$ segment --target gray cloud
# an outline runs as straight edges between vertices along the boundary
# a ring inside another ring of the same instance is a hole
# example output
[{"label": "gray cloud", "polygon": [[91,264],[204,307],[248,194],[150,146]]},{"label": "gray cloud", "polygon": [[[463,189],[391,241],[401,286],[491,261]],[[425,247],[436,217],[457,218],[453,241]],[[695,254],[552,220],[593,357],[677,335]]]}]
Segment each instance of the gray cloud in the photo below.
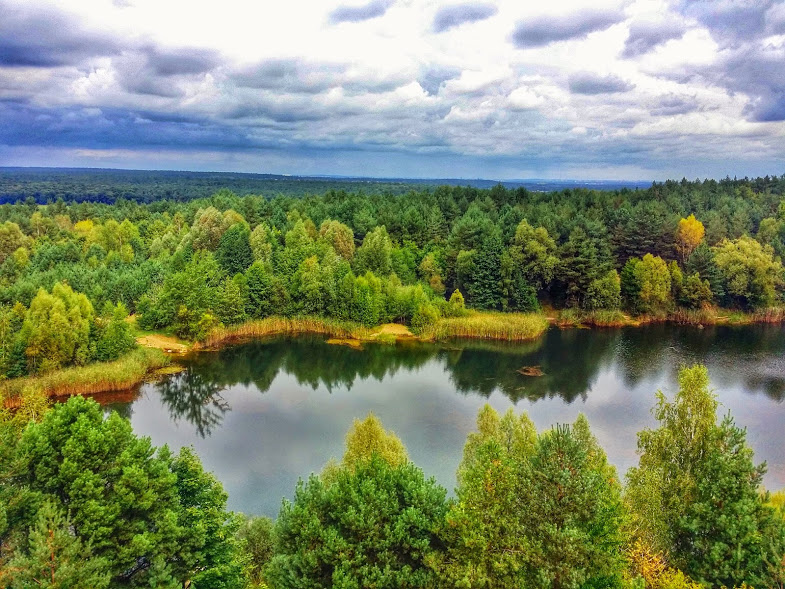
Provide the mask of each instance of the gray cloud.
[{"label": "gray cloud", "polygon": [[651,22],[635,22],[631,25],[622,56],[626,58],[635,57],[647,53],[656,47],[670,40],[681,38],[688,29],[682,20],[671,18],[666,20]]},{"label": "gray cloud", "polygon": [[699,105],[696,99],[692,97],[688,98],[671,95],[661,99],[657,105],[650,109],[650,114],[657,116],[671,116],[685,114],[699,109]]},{"label": "gray cloud", "polygon": [[785,64],[779,51],[749,47],[738,52],[719,65],[715,74],[720,76],[721,83],[731,90],[746,93],[751,99],[745,110],[745,115],[751,120],[760,122],[785,121]]},{"label": "gray cloud", "polygon": [[185,94],[178,83],[183,79],[198,77],[218,67],[220,63],[220,54],[215,51],[197,48],[162,48],[149,45],[137,50],[129,50],[112,60],[120,85],[130,93],[168,98],[179,98]]},{"label": "gray cloud", "polygon": [[570,92],[574,94],[593,95],[626,92],[634,88],[634,85],[614,75],[602,76],[586,72],[569,76],[568,84]]},{"label": "gray cloud", "polygon": [[419,76],[417,81],[420,85],[429,95],[434,96],[438,94],[441,87],[447,81],[456,78],[461,75],[461,70],[457,68],[451,68],[436,67],[427,69]]},{"label": "gray cloud", "polygon": [[620,11],[599,10],[593,11],[586,10],[561,17],[541,17],[519,22],[512,34],[512,41],[516,47],[523,48],[544,46],[553,42],[586,37],[590,33],[606,29],[615,24],[624,20],[624,13]]},{"label": "gray cloud", "polygon": [[120,49],[120,44],[105,33],[84,30],[76,19],[61,12],[28,5],[23,7],[11,6],[0,0],[0,66],[15,67],[49,67],[78,64],[90,57],[110,55],[118,53]]},{"label": "gray cloud", "polygon": [[393,0],[373,0],[366,4],[358,6],[342,5],[335,9],[330,15],[330,22],[337,24],[343,22],[359,22],[379,17],[385,14],[395,1]]},{"label": "gray cloud", "polygon": [[785,4],[776,0],[724,0],[716,2],[701,2],[682,0],[678,7],[684,15],[699,21],[719,44],[722,50],[714,64],[680,72],[671,72],[669,76],[683,84],[699,82],[724,88],[733,94],[740,93],[749,96],[749,101],[744,110],[744,116],[749,120],[757,122],[785,121],[785,64],[781,50],[766,43],[765,39],[770,36],[785,33]]},{"label": "gray cloud", "polygon": [[156,75],[167,76],[205,73],[213,69],[221,63],[220,55],[217,51],[197,48],[163,49],[152,46],[146,48],[145,52],[148,65]]},{"label": "gray cloud", "polygon": [[497,13],[498,9],[495,5],[488,3],[464,3],[444,6],[438,9],[435,15],[432,27],[435,32],[442,32],[465,23],[475,22],[489,18]]},{"label": "gray cloud", "polygon": [[334,64],[310,62],[299,59],[274,59],[259,63],[238,72],[233,75],[234,82],[243,87],[314,94],[320,93],[332,87],[339,85],[339,76],[346,71],[346,66],[342,64]]},{"label": "gray cloud", "polygon": [[765,36],[785,33],[785,14],[780,0],[727,0],[711,1],[681,0],[677,6],[684,15],[696,19],[710,31],[715,40],[725,46],[737,46],[742,42]]}]

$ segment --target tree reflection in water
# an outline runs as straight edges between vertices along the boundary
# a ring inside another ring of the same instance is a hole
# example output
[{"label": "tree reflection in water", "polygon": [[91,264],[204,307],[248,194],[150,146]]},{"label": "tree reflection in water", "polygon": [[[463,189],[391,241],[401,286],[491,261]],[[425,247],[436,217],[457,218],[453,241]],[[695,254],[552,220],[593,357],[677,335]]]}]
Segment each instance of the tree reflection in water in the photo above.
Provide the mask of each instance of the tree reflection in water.
[{"label": "tree reflection in water", "polygon": [[[350,390],[358,379],[374,379],[381,382],[401,371],[415,371],[430,362],[439,362],[457,391],[465,395],[476,394],[487,397],[497,390],[514,402],[525,400],[532,402],[545,398],[559,398],[569,404],[580,398],[584,401],[604,368],[618,373],[629,391],[666,370],[675,374],[681,364],[704,362],[718,381],[741,385],[750,392],[764,394],[777,401],[785,399],[785,331],[779,326],[720,327],[700,329],[670,325],[654,325],[639,328],[597,330],[551,329],[538,341],[515,344],[466,340],[436,344],[424,343],[366,344],[362,350],[326,344],[323,338],[314,336],[282,337],[253,342],[213,352],[197,354],[188,360],[187,370],[156,385],[173,420],[186,420],[194,425],[200,437],[208,436],[231,408],[220,392],[238,383],[266,393],[280,372],[294,377],[299,384],[317,388]],[[523,376],[517,370],[524,366],[540,366],[545,375],[539,377]]]},{"label": "tree reflection in water", "polygon": [[201,373],[193,367],[187,367],[184,371],[170,377],[157,384],[156,389],[160,393],[162,402],[168,409],[172,420],[176,422],[183,419],[195,426],[196,433],[203,438],[209,436],[214,428],[220,426],[226,412],[230,410],[230,405],[220,394],[224,388],[207,375]]}]

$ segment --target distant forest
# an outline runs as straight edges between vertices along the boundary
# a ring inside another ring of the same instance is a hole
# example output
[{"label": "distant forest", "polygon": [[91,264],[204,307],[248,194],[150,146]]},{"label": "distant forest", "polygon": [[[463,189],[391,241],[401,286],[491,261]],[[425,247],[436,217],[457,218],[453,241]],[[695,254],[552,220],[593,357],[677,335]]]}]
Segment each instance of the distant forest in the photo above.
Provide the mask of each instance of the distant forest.
[{"label": "distant forest", "polygon": [[[238,195],[283,196],[303,196],[323,193],[329,190],[396,195],[430,186],[445,185],[470,186],[477,188],[490,188],[499,183],[493,180],[438,179],[319,177],[219,172],[157,171],[104,169],[31,168],[0,168],[0,204],[19,202],[32,197],[39,205],[60,199],[66,202],[81,202],[86,201],[112,203],[119,199],[124,199],[147,203],[165,199],[180,201],[207,198],[223,188]],[[562,180],[522,180],[503,182],[506,188],[516,188],[523,186],[532,191],[551,191],[578,187],[610,190],[649,186],[647,182],[603,181],[597,182]]]}]

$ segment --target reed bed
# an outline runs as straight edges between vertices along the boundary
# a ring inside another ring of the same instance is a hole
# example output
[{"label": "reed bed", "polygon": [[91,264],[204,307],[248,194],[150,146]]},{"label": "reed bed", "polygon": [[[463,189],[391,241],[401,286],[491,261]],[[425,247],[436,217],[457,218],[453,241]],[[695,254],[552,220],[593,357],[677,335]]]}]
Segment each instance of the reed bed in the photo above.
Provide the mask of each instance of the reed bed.
[{"label": "reed bed", "polygon": [[556,323],[561,327],[577,327],[582,326],[605,327],[619,327],[636,323],[619,310],[593,310],[589,311],[574,309],[565,309],[560,313]]},{"label": "reed bed", "polygon": [[670,314],[669,319],[677,323],[692,325],[743,325],[757,323],[780,323],[785,322],[785,307],[771,307],[751,312],[721,309],[712,307],[702,309],[692,310],[680,309]]},{"label": "reed bed", "polygon": [[119,391],[129,389],[144,381],[145,377],[153,371],[169,365],[170,359],[160,350],[140,347],[115,361],[95,363],[84,366],[74,366],[37,376],[23,377],[0,382],[0,398],[5,404],[13,406],[16,399],[20,398],[27,390],[39,390],[49,397],[91,394],[109,391]]},{"label": "reed bed", "polygon": [[527,313],[470,312],[463,316],[441,319],[427,328],[422,335],[423,339],[438,340],[452,338],[470,338],[512,341],[522,341],[535,339],[544,333],[549,324],[545,315],[538,313]]},{"label": "reed bed", "polygon": [[319,318],[303,317],[299,318],[269,317],[264,319],[247,322],[234,326],[216,328],[202,341],[194,344],[193,349],[207,349],[216,347],[223,344],[283,334],[299,334],[303,333],[318,334],[340,339],[355,339],[366,340],[372,338],[372,330],[360,324]]}]

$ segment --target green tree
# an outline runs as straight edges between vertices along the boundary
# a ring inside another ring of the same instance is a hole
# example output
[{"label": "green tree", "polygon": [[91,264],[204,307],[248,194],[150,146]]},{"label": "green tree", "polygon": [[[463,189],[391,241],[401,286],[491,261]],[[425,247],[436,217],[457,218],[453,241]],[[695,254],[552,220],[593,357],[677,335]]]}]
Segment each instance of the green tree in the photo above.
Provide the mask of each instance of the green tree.
[{"label": "green tree", "polygon": [[646,429],[638,434],[639,466],[628,471],[626,499],[631,511],[634,534],[655,550],[664,552],[669,561],[695,580],[713,586],[740,586],[743,582],[756,586],[771,586],[780,574],[785,550],[785,529],[758,491],[766,465],[753,465],[752,451],[746,444],[745,431],[737,427],[729,414],[718,424],[716,414],[718,403],[708,388],[708,372],[704,366],[697,365],[679,372],[679,391],[670,403],[660,391],[654,414],[660,426],[655,430]]},{"label": "green tree", "polygon": [[276,307],[275,302],[274,281],[271,272],[261,261],[257,260],[248,269],[245,274],[247,286],[247,314],[254,318],[261,318],[269,315],[273,313]]},{"label": "green tree", "polygon": [[375,228],[367,234],[363,240],[362,245],[356,251],[353,262],[354,272],[359,275],[363,274],[368,270],[379,276],[386,276],[390,274],[392,270],[392,243],[385,226],[382,225]]},{"label": "green tree", "polygon": [[537,442],[537,433],[533,424],[525,414],[517,418],[511,409],[501,418],[488,404],[480,410],[477,419],[477,431],[469,434],[464,449],[464,456],[458,470],[457,502],[450,504],[441,536],[446,545],[446,551],[433,557],[433,564],[445,587],[521,587],[524,580],[524,566],[531,542],[527,528],[527,521],[522,502],[528,492],[526,488],[531,478],[527,468]]},{"label": "green tree", "polygon": [[421,471],[408,461],[395,468],[375,454],[370,460],[358,463],[354,469],[339,469],[334,479],[328,483],[313,474],[307,482],[299,481],[292,504],[285,500],[275,526],[276,546],[275,555],[265,570],[264,577],[272,587],[330,588],[335,587],[433,587],[436,579],[433,571],[426,564],[439,545],[434,531],[444,515],[446,491],[431,479],[426,480]]},{"label": "green tree", "polygon": [[400,466],[408,461],[408,454],[401,440],[392,432],[386,431],[381,422],[372,412],[363,420],[355,419],[352,426],[346,436],[346,449],[342,460],[341,467],[351,469],[356,468],[358,464],[369,461],[373,455],[377,455],[392,467]]},{"label": "green tree", "polygon": [[776,299],[783,282],[783,268],[781,262],[774,258],[771,246],[763,246],[751,237],[742,237],[733,241],[725,240],[715,247],[715,262],[724,278],[726,291],[733,299],[735,303],[743,307],[753,309],[772,305]]},{"label": "green tree", "polygon": [[326,220],[322,222],[319,233],[320,237],[332,246],[336,253],[346,260],[350,261],[354,258],[355,250],[354,235],[352,229],[344,224],[334,220]]},{"label": "green tree", "polygon": [[697,273],[700,278],[709,282],[712,295],[712,301],[724,301],[726,297],[723,274],[716,265],[714,250],[703,242],[692,252],[685,265],[685,272],[691,275]]},{"label": "green tree", "polygon": [[639,313],[645,313],[661,311],[665,310],[671,301],[671,274],[666,263],[659,257],[646,254],[642,259],[630,258],[625,265],[621,274],[621,292],[624,296],[626,306],[633,311]]},{"label": "green tree", "polygon": [[0,226],[0,265],[19,248],[27,245],[28,241],[22,232],[18,224],[9,221],[5,221]]},{"label": "green tree", "polygon": [[604,276],[611,269],[607,255],[607,244],[600,243],[597,239],[589,235],[586,230],[579,226],[571,232],[568,239],[560,249],[559,253],[561,260],[557,275],[565,287],[568,304],[583,306],[584,298],[589,287],[595,280]]},{"label": "green tree", "polygon": [[177,549],[179,557],[172,566],[176,579],[191,579],[195,587],[206,589],[239,589],[244,587],[244,562],[242,556],[242,547],[237,537],[237,532],[240,527],[240,518],[226,511],[227,495],[219,481],[210,473],[205,473],[197,455],[188,447],[183,447],[178,455],[171,460],[170,467],[176,478],[178,525],[182,532]]},{"label": "green tree", "polygon": [[[24,430],[15,452],[18,463],[15,484],[39,499],[67,507],[70,519],[69,532],[85,546],[90,545],[93,557],[106,561],[113,585],[174,587],[191,578],[205,587],[240,588],[242,564],[234,537],[237,523],[225,510],[226,495],[214,477],[203,472],[198,460],[187,448],[173,458],[166,447],[157,452],[148,439],[135,436],[128,421],[113,413],[105,418],[101,407],[93,401],[76,396],[50,410],[39,423],[30,425]],[[15,515],[12,525],[23,530],[33,524],[37,509],[29,509]]]},{"label": "green tree", "polygon": [[56,283],[50,294],[41,288],[31,302],[22,328],[27,344],[25,352],[33,372],[49,370],[70,364],[86,364],[90,358],[89,341],[91,323],[95,317],[92,305],[84,294],[74,292],[68,284]]},{"label": "green tree", "polygon": [[243,223],[237,223],[226,230],[221,237],[215,254],[217,262],[229,276],[233,276],[238,273],[244,272],[254,261],[254,256],[251,248],[250,237],[250,232],[247,226]]},{"label": "green tree", "polygon": [[246,301],[245,294],[239,282],[232,279],[225,279],[216,293],[216,299],[211,306],[219,320],[226,325],[236,324],[240,323],[246,319]]},{"label": "green tree", "polygon": [[544,289],[552,280],[557,270],[559,263],[559,259],[556,255],[557,247],[555,242],[544,227],[533,228],[524,218],[518,225],[509,250],[516,272],[522,273],[522,278],[537,291]]},{"label": "green tree", "polygon": [[114,413],[106,419],[98,403],[77,396],[47,413],[42,422],[28,428],[23,435],[17,452],[26,460],[19,482],[51,501],[68,506],[72,525],[79,539],[92,545],[94,555],[107,561],[114,580],[135,583],[145,577],[145,566],[158,554],[175,556],[180,532],[177,525],[175,478],[168,466],[169,457],[165,450],[156,456],[148,438],[136,438],[129,423]]},{"label": "green tree", "polygon": [[26,589],[32,587],[40,587],[48,589],[74,589],[80,587],[89,587],[93,589],[103,589],[109,587],[111,576],[108,562],[103,558],[93,556],[89,543],[85,544],[71,531],[72,525],[52,503],[47,501],[40,508],[34,525],[30,530],[27,548],[16,555],[4,567],[0,568],[0,585],[14,589]]},{"label": "green tree", "polygon": [[263,517],[248,517],[243,520],[237,532],[237,536],[242,550],[246,556],[248,573],[251,580],[258,585],[263,582],[263,569],[270,561],[274,554],[274,522],[269,518]]},{"label": "green tree", "polygon": [[621,305],[620,286],[621,284],[619,274],[614,268],[600,278],[593,280],[588,287],[584,301],[584,307],[591,310],[604,309],[618,309]]},{"label": "green tree", "polygon": [[130,325],[127,320],[128,312],[123,304],[112,305],[107,301],[102,317],[95,319],[99,334],[96,343],[95,359],[104,361],[113,360],[118,358],[135,347],[136,343]]},{"label": "green tree", "polygon": [[478,431],[469,435],[458,475],[457,502],[450,507],[442,534],[448,548],[443,555],[434,557],[435,567],[447,586],[466,587],[619,587],[624,566],[621,527],[622,520],[621,487],[613,470],[582,415],[572,428],[564,426],[538,436],[533,424],[526,415],[518,417],[511,410],[501,418],[487,404],[478,415]]}]

